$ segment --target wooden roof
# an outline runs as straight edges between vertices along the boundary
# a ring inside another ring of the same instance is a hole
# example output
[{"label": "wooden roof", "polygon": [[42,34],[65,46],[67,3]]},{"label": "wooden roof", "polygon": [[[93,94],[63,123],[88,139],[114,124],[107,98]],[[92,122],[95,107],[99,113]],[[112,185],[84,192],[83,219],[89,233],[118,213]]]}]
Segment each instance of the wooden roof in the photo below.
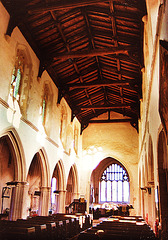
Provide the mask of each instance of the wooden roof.
[{"label": "wooden roof", "polygon": [[[146,13],[145,4],[145,0],[51,0],[1,0],[11,16],[7,32],[8,36],[11,34],[15,26],[18,26],[40,60],[39,77],[45,69],[49,73],[59,90],[58,104],[63,96],[72,109],[72,120],[75,115],[81,123],[83,130],[91,122],[111,122],[130,121],[133,126],[137,128],[140,108],[141,88],[141,69],[143,66],[143,27],[142,18]],[[108,111],[108,119],[93,121],[94,118]],[[121,119],[114,119],[109,116],[111,111],[121,114]]]}]

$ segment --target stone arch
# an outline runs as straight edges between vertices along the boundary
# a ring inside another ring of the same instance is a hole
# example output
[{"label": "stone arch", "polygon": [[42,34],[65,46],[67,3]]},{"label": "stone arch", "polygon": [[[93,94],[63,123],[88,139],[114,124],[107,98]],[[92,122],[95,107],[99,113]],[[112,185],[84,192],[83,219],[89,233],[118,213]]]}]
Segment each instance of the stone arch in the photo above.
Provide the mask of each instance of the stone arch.
[{"label": "stone arch", "polygon": [[27,177],[27,182],[29,183],[27,201],[27,207],[31,209],[31,214],[46,215],[48,215],[49,204],[50,188],[50,183],[49,178],[50,180],[49,171],[49,167],[46,154],[44,149],[40,149],[39,151],[35,153],[30,165]]},{"label": "stone arch", "polygon": [[[23,196],[24,188],[26,184],[25,179],[25,158],[23,148],[19,137],[15,129],[9,129],[3,132],[0,137],[1,159],[0,161],[1,165],[1,170],[3,169],[1,176],[1,187],[9,187],[10,189],[10,198],[8,203],[9,213],[9,219],[14,220],[22,217],[23,200]],[[1,208],[3,211],[2,201],[1,203]],[[8,165],[7,163],[8,160]]]},{"label": "stone arch", "polygon": [[167,239],[167,237],[168,231],[167,233],[168,227],[168,195],[167,176],[167,171],[164,167],[167,162],[167,154],[166,135],[163,129],[159,134],[158,143],[158,162],[157,160],[158,166],[158,177],[159,187],[158,185],[159,191],[159,204],[160,208],[158,212],[159,219],[160,217],[162,232],[161,230],[162,239]]},{"label": "stone arch", "polygon": [[79,197],[78,190],[78,174],[76,164],[73,164],[70,169],[67,181],[66,192],[66,199],[65,204],[68,205],[72,202],[74,201],[72,200]]},{"label": "stone arch", "polygon": [[[54,171],[53,172],[51,185],[52,189],[51,196],[51,202],[52,212],[57,213],[57,212],[61,213],[65,211],[65,177],[65,173],[63,164],[61,160],[59,160],[55,167]],[[52,186],[53,180],[54,177],[56,179],[54,184]]]}]

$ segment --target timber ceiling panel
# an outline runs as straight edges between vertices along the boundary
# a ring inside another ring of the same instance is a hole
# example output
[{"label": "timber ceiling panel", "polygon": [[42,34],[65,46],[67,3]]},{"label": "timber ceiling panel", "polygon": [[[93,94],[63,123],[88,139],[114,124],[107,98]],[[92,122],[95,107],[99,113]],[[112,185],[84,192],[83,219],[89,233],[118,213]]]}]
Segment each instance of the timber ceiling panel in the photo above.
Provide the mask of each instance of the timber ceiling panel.
[{"label": "timber ceiling panel", "polygon": [[[39,77],[45,69],[49,73],[59,90],[58,103],[64,96],[72,110],[72,117],[76,116],[81,123],[83,130],[96,117],[103,113],[113,111],[122,115],[121,121],[126,117],[136,129],[139,116],[139,103],[141,96],[141,70],[143,63],[142,35],[143,31],[142,17],[146,14],[145,4],[145,0],[85,0],[81,1],[77,0],[6,0],[2,2],[11,15],[8,29],[6,34],[10,35],[16,25],[18,26],[40,60]],[[111,122],[116,120],[109,117],[106,122]]]}]

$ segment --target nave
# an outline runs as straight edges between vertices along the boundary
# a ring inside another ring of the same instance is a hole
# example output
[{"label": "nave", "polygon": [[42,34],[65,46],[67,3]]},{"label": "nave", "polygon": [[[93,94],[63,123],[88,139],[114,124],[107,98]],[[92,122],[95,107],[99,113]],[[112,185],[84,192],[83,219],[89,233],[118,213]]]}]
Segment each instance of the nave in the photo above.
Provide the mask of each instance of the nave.
[{"label": "nave", "polygon": [[78,216],[74,215],[54,214],[51,216],[37,216],[26,219],[18,219],[15,221],[4,220],[0,220],[0,239],[7,240],[49,240],[95,240],[108,240],[112,239],[117,240],[156,240],[155,234],[150,227],[144,220],[141,216],[111,216],[107,218],[102,218],[94,220],[88,215],[82,215]]}]

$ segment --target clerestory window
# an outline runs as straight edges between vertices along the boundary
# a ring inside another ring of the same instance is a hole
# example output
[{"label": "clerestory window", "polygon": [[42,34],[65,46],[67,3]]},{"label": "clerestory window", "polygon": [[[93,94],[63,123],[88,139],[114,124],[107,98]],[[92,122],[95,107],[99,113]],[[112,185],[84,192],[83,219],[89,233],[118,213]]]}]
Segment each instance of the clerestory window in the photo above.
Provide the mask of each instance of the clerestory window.
[{"label": "clerestory window", "polygon": [[15,99],[19,100],[19,93],[21,82],[21,80],[23,72],[23,58],[24,60],[23,56],[17,56],[16,59],[15,65],[13,71],[11,85],[11,97],[12,95]]},{"label": "clerestory window", "polygon": [[104,171],[101,177],[99,184],[99,201],[102,202],[107,202],[124,203],[128,203],[129,201],[129,187],[130,189],[129,182],[129,177],[127,171],[120,165],[116,163],[112,163],[114,164],[109,165]]}]

